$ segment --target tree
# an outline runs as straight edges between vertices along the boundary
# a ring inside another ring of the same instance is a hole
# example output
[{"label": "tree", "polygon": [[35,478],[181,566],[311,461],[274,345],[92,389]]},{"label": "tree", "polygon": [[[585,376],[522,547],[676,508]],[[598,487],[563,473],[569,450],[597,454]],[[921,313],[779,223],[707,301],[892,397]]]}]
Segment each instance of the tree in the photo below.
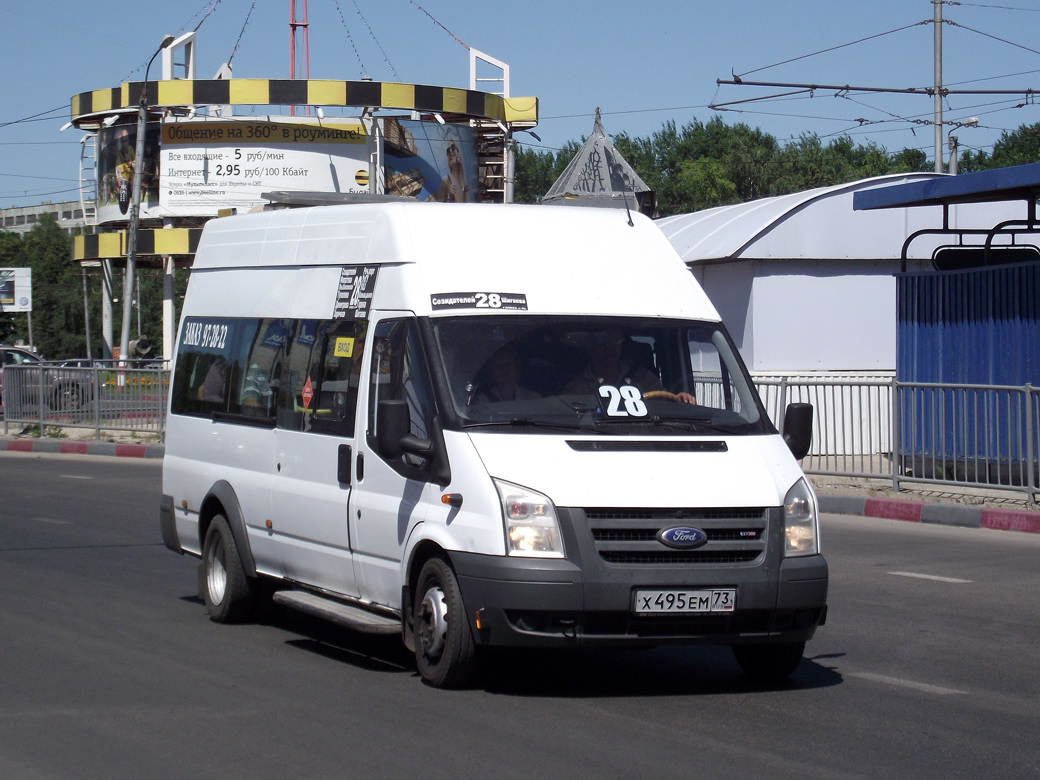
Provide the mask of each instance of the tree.
[{"label": "tree", "polygon": [[994,146],[990,161],[990,167],[996,168],[1040,162],[1040,122],[1032,125],[1022,125],[1016,130],[1010,133],[1005,130]]},{"label": "tree", "polygon": [[933,166],[928,159],[926,153],[919,149],[911,148],[905,148],[892,156],[890,172],[894,173],[917,172],[928,172],[933,170]]},{"label": "tree", "polygon": [[687,200],[683,203],[670,205],[679,207],[679,212],[693,211],[737,202],[737,186],[727,178],[725,167],[720,161],[704,157],[693,160],[689,159],[682,161],[679,168],[678,181]]},{"label": "tree", "polygon": [[[0,231],[0,267],[12,268],[17,267],[24,267],[21,262],[21,239],[19,234],[9,231]],[[12,313],[0,313],[0,343],[10,343],[15,340],[18,329],[18,318],[24,319],[23,315]]]},{"label": "tree", "polygon": [[563,172],[567,165],[581,148],[582,142],[568,141],[558,152],[534,150],[520,145],[518,149],[515,162],[516,168],[514,187],[514,202],[531,204],[540,203],[542,199]]},{"label": "tree", "polygon": [[[664,216],[769,196],[781,195],[893,173],[930,172],[934,167],[923,150],[906,148],[892,154],[873,142],[857,144],[846,134],[824,142],[814,134],[803,134],[796,140],[781,144],[772,136],[742,123],[728,125],[718,116],[705,123],[696,120],[680,127],[670,119],[648,137],[632,137],[623,132],[614,137],[614,145],[651,189],[657,193],[660,214]],[[960,156],[959,171],[966,172],[1040,161],[1040,122],[1003,134],[991,153],[966,151]],[[543,194],[581,146],[571,141],[557,153],[532,153],[517,160],[517,187],[535,181]]]},{"label": "tree", "polygon": [[22,236],[22,259],[32,270],[33,298],[33,339],[35,348],[47,358],[56,359],[85,354],[82,288],[78,267],[71,260],[71,240],[58,226],[53,216],[45,214],[30,231]]}]

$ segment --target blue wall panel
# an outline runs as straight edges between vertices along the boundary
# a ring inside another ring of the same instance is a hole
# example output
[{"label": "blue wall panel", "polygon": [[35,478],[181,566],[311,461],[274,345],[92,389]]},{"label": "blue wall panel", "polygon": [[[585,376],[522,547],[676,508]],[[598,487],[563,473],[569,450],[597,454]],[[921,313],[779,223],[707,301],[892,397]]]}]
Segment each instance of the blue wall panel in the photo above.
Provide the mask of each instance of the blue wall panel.
[{"label": "blue wall panel", "polygon": [[[1026,263],[946,272],[903,273],[897,276],[897,378],[899,382],[992,385],[1040,385],[1040,263]],[[936,471],[953,468],[966,473],[1027,469],[1026,441],[1032,437],[1034,459],[1040,445],[1035,417],[1032,431],[1026,433],[1025,404],[1036,402],[1016,392],[901,388],[899,396],[900,453],[931,465]]]}]

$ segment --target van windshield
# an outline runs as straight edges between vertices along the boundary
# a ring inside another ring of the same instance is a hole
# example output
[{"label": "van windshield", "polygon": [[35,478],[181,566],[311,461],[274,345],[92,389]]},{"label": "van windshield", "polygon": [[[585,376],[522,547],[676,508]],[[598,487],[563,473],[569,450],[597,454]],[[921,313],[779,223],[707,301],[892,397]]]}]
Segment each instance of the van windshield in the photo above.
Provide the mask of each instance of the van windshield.
[{"label": "van windshield", "polygon": [[749,434],[774,433],[743,365],[719,323],[649,318],[579,316],[495,315],[435,318],[432,322],[442,368],[458,420],[464,428],[499,428],[508,432],[576,431],[617,435]]}]

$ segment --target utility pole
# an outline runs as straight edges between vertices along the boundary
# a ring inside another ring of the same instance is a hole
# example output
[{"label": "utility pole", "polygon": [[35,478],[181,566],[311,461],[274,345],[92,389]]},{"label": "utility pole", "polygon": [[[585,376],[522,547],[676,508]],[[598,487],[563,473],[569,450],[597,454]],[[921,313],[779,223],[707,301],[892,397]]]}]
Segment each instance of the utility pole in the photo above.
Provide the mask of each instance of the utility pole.
[{"label": "utility pole", "polygon": [[942,7],[944,0],[932,0],[934,8],[934,143],[935,147],[934,158],[934,167],[935,173],[943,173],[943,162],[944,152],[943,148],[942,79]]}]

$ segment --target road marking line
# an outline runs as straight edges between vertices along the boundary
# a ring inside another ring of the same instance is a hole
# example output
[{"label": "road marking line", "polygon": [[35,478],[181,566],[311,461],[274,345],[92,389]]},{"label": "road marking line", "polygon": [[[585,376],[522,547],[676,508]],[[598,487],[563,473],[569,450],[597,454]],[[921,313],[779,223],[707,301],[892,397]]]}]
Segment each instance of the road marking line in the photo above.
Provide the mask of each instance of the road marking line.
[{"label": "road marking line", "polygon": [[939,695],[967,695],[966,691],[943,687],[907,680],[869,673],[846,673],[846,676],[855,677],[871,681],[909,688],[923,692]]},{"label": "road marking line", "polygon": [[970,580],[931,575],[919,573],[895,571],[888,573],[892,575],[921,579],[958,584],[969,584],[975,582]]},{"label": "road marking line", "polygon": [[38,522],[57,525],[68,525],[72,524],[71,521],[60,520],[41,517],[31,518]]},{"label": "road marking line", "polygon": [[61,475],[62,478],[75,479],[91,480],[95,477],[83,475]]}]

